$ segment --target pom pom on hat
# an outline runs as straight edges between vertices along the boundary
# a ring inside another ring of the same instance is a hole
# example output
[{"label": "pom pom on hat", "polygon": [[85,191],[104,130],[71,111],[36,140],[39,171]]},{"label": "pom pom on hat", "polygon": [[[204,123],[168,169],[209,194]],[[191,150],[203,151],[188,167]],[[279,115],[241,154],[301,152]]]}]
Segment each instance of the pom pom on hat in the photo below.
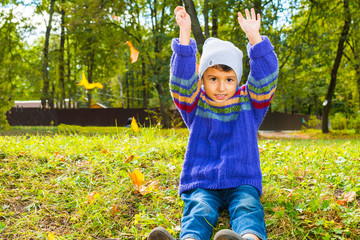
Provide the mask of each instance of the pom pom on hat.
[{"label": "pom pom on hat", "polygon": [[203,53],[200,60],[199,71],[199,76],[201,79],[203,75],[207,68],[217,65],[222,64],[231,67],[234,71],[237,77],[237,83],[239,84],[241,79],[243,70],[242,63],[242,59],[243,55],[242,51],[238,48],[232,43],[228,41],[224,41],[217,38],[210,37],[206,40],[203,46]]}]

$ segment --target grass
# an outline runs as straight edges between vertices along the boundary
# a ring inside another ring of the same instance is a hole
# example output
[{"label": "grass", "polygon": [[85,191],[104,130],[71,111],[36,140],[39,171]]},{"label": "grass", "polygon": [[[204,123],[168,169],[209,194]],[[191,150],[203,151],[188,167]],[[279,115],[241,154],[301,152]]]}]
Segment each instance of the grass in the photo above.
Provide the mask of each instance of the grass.
[{"label": "grass", "polygon": [[[130,128],[91,128],[64,125],[54,128],[41,129],[37,128],[25,129],[8,130],[0,139],[0,239],[48,239],[50,231],[58,239],[144,239],[154,226],[163,226],[178,237],[183,204],[176,192],[187,142],[187,129],[163,130],[155,128],[146,128],[136,135]],[[264,180],[264,194],[261,199],[264,208],[269,239],[358,239],[360,235],[360,210],[359,205],[360,185],[359,181],[360,169],[360,147],[359,138],[351,139],[321,139],[259,140]],[[145,180],[158,180],[158,186],[153,192],[144,196],[136,191],[127,171],[132,171],[138,167],[145,176]],[[337,203],[342,194],[354,190],[357,194],[357,199],[343,206]],[[223,228],[229,228],[227,212],[222,212],[216,231]]]}]

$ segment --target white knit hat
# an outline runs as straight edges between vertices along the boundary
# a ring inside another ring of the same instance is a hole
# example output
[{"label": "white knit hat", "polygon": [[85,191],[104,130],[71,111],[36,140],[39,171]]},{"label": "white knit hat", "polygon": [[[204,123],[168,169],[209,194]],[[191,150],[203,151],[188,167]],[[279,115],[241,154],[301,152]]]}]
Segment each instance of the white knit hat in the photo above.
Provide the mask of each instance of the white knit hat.
[{"label": "white knit hat", "polygon": [[238,48],[232,43],[228,41],[224,41],[217,38],[210,37],[206,40],[203,46],[203,52],[200,60],[199,69],[199,76],[201,80],[203,74],[206,70],[208,68],[212,66],[220,64],[229,66],[233,69],[236,74],[237,78],[237,83],[239,84],[241,80],[243,70],[242,63],[242,59],[243,55],[242,51]]}]

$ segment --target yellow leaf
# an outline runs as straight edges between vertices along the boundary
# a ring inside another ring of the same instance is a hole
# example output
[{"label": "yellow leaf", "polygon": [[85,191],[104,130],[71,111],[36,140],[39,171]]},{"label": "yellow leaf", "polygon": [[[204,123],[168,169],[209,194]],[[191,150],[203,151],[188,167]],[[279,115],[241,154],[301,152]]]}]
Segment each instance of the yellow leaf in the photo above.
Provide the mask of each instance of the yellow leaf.
[{"label": "yellow leaf", "polygon": [[131,56],[130,55],[131,63],[132,63],[136,62],[139,54],[139,51],[135,49],[130,41],[125,42],[128,44],[130,48],[130,52]]},{"label": "yellow leaf", "polygon": [[95,83],[89,83],[84,73],[82,73],[82,78],[80,83],[76,85],[84,86],[87,89],[92,89],[96,87],[102,89],[103,87],[103,85],[102,84],[97,82]]},{"label": "yellow leaf", "polygon": [[132,174],[128,168],[128,173],[134,184],[137,188],[137,189],[140,193],[140,188],[143,183],[144,179],[144,176],[139,169],[135,169],[133,173]]},{"label": "yellow leaf", "polygon": [[157,181],[154,181],[150,182],[147,186],[143,185],[142,185],[139,190],[139,191],[143,196],[149,193],[153,192],[154,189],[158,183]]},{"label": "yellow leaf", "polygon": [[131,126],[133,130],[137,133],[139,132],[139,128],[137,123],[134,117],[132,119]]},{"label": "yellow leaf", "polygon": [[48,240],[55,240],[55,237],[53,233],[49,232],[48,235]]}]

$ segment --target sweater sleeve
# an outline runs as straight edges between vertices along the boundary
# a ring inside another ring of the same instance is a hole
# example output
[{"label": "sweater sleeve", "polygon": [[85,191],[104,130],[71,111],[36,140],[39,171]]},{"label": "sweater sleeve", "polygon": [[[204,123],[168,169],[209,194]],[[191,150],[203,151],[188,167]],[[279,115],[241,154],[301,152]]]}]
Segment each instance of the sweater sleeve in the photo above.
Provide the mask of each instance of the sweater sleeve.
[{"label": "sweater sleeve", "polygon": [[191,39],[190,45],[182,45],[179,43],[179,39],[172,39],[172,46],[173,54],[171,59],[170,68],[170,91],[171,95],[185,122],[187,126],[191,125],[194,115],[200,93],[201,85],[196,72],[196,55],[197,49],[195,40]]},{"label": "sweater sleeve", "polygon": [[253,111],[254,111],[255,117],[259,127],[267,111],[276,88],[277,83],[278,71],[278,61],[272,45],[270,41],[266,36],[262,36],[263,41],[253,46],[249,43],[247,47],[248,55],[250,59],[250,72],[247,83],[245,85],[247,89]]}]

